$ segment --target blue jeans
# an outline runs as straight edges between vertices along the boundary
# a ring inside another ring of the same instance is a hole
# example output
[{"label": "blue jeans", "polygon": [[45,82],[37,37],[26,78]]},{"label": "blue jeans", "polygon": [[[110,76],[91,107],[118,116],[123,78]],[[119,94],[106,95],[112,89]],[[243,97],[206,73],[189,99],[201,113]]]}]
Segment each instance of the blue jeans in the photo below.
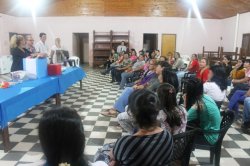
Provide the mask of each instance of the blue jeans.
[{"label": "blue jeans", "polygon": [[120,88],[124,88],[124,87],[127,82],[127,80],[128,78],[133,76],[133,72],[123,72],[121,75],[121,79]]},{"label": "blue jeans", "polygon": [[121,112],[125,112],[125,108],[128,104],[128,99],[130,95],[134,91],[133,87],[126,87],[123,91],[122,93],[116,102],[115,101],[114,107],[117,111],[121,113]]},{"label": "blue jeans", "polygon": [[231,98],[229,102],[228,108],[230,109],[228,110],[232,110],[236,111],[237,114],[238,112],[238,102],[243,102],[245,98],[246,91],[240,90],[239,90],[235,91],[235,92]]},{"label": "blue jeans", "polygon": [[245,97],[244,104],[243,117],[243,121],[244,123],[248,122],[249,124],[250,120],[250,97],[247,97],[246,99]]}]

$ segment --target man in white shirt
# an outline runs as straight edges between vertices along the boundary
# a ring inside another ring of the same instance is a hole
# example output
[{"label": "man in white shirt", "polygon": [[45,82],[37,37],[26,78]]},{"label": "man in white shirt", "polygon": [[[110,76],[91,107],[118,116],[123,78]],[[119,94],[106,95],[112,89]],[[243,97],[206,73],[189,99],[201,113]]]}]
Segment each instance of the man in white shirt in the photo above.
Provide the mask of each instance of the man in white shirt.
[{"label": "man in white shirt", "polygon": [[35,46],[36,52],[41,54],[45,57],[48,56],[49,51],[49,47],[45,44],[46,38],[46,34],[44,33],[40,33],[39,36],[40,37],[40,41],[35,44]]},{"label": "man in white shirt", "polygon": [[118,54],[122,52],[126,52],[127,48],[125,45],[125,42],[123,41],[120,43],[122,44],[117,47],[117,52]]}]

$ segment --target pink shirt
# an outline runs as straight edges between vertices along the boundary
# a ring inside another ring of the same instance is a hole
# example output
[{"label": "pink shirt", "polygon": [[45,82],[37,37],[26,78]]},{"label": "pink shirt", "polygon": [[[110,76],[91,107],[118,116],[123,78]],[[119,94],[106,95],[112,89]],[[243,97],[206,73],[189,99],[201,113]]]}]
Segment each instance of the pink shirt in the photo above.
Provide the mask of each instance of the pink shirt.
[{"label": "pink shirt", "polygon": [[131,61],[136,61],[137,60],[137,56],[135,55],[131,55],[130,58]]},{"label": "pink shirt", "polygon": [[[250,78],[250,68],[249,70],[245,70],[245,77],[246,77]],[[250,87],[250,81],[249,79],[248,84]]]}]

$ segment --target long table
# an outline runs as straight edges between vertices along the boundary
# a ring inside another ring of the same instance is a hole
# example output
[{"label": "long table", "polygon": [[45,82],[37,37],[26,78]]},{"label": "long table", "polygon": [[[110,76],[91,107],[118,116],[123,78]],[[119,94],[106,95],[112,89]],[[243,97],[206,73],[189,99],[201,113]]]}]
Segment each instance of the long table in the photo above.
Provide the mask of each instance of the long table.
[{"label": "long table", "polygon": [[30,108],[42,102],[52,96],[56,96],[56,104],[60,106],[60,94],[63,94],[70,86],[80,80],[80,89],[82,86],[82,79],[87,76],[84,71],[80,68],[76,67],[66,69],[61,75],[42,78],[41,79],[31,80],[25,81],[19,84],[17,84],[6,89],[0,89],[0,125],[2,132],[3,141],[4,147],[4,151],[7,152],[10,148],[9,136],[8,127],[8,123],[16,119],[20,115],[25,112]]}]

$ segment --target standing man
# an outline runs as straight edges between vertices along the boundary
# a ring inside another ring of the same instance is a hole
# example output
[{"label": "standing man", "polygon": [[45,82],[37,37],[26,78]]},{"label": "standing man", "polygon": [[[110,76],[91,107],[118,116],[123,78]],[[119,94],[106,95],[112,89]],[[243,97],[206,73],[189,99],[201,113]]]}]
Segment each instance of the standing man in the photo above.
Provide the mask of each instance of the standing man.
[{"label": "standing man", "polygon": [[35,54],[36,52],[36,50],[34,46],[34,40],[32,36],[31,35],[27,35],[25,39],[26,39],[26,48],[31,54]]},{"label": "standing man", "polygon": [[49,52],[49,48],[45,43],[46,39],[46,35],[45,33],[41,33],[39,34],[40,40],[40,41],[36,43],[35,47],[36,51],[36,52],[40,53],[40,55],[44,56],[42,57],[47,57]]},{"label": "standing man", "polygon": [[122,44],[117,47],[117,52],[118,54],[122,52],[126,52],[127,51],[127,47],[125,46],[125,42],[123,41],[120,43]]}]

